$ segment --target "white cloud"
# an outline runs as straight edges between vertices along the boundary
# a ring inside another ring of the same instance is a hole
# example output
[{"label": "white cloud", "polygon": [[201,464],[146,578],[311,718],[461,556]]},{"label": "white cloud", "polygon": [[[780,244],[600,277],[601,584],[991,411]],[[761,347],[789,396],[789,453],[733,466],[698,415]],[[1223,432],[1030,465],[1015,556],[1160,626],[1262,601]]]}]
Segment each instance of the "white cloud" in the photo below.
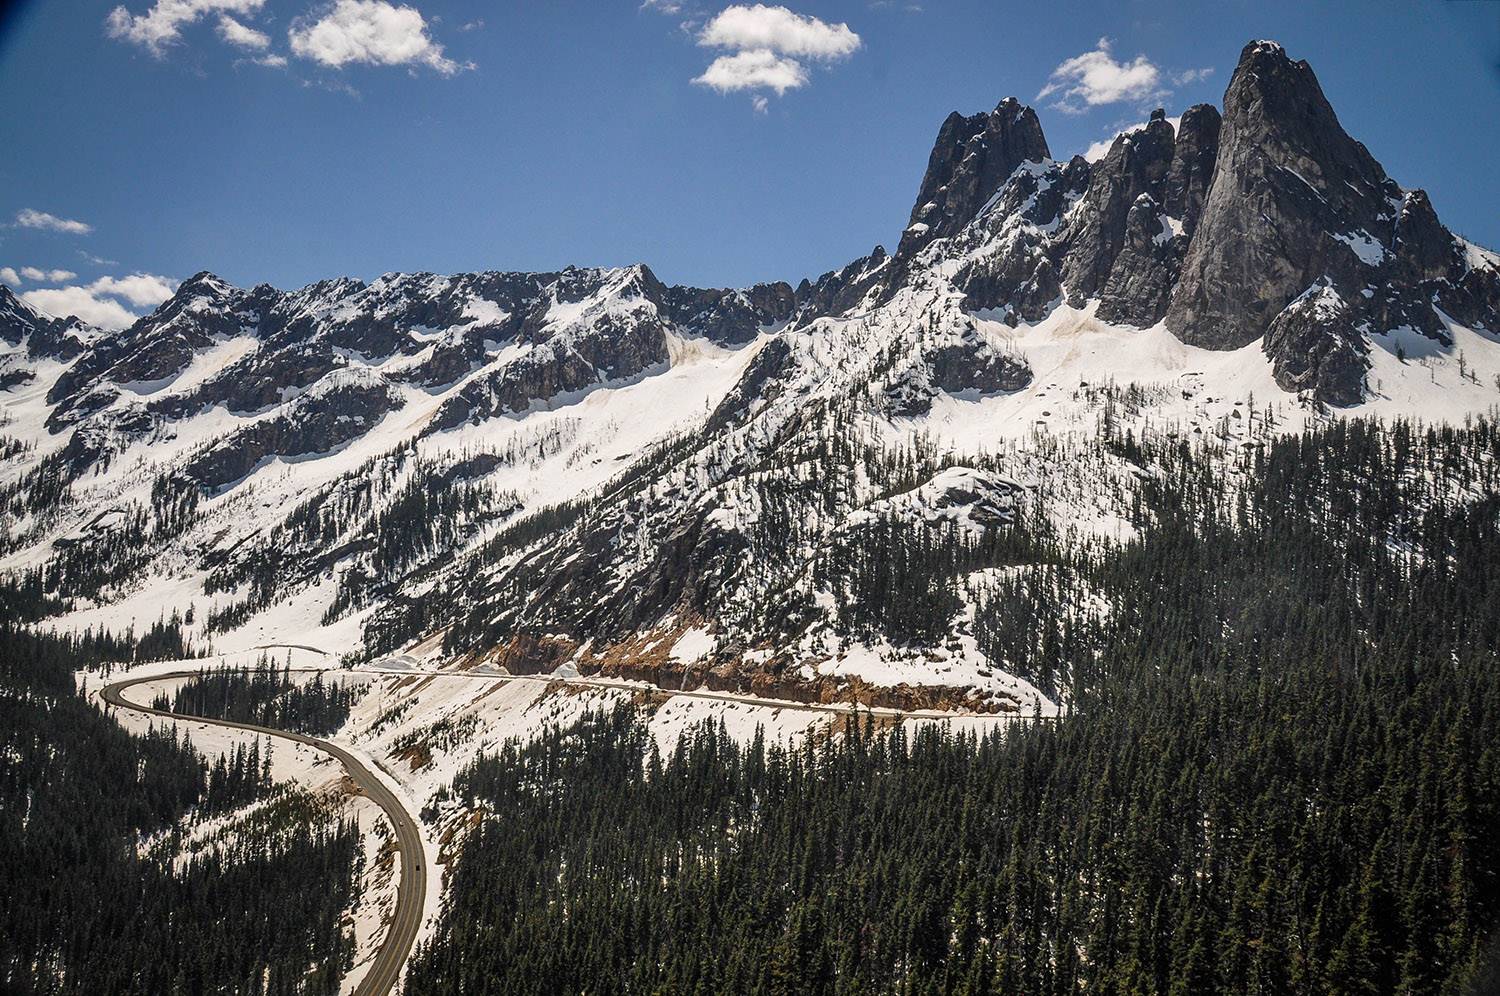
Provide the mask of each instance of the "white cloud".
[{"label": "white cloud", "polygon": [[23,301],[36,310],[55,317],[75,316],[88,323],[111,329],[125,328],[134,322],[138,316],[128,310],[116,300],[97,296],[86,287],[70,286],[56,289],[39,289],[25,292],[20,296]]},{"label": "white cloud", "polygon": [[80,221],[62,218],[42,211],[26,208],[18,212],[15,219],[15,224],[21,227],[59,232],[69,234],[89,234],[93,230],[91,225]]},{"label": "white cloud", "polygon": [[77,274],[72,271],[61,269],[45,270],[32,266],[23,266],[20,271],[21,276],[28,280],[35,282],[60,283],[74,278]]},{"label": "white cloud", "polygon": [[782,96],[787,90],[805,86],[808,80],[806,69],[794,59],[780,57],[770,51],[754,50],[716,58],[700,77],[694,78],[693,83],[707,86],[723,93],[743,90],[770,89]]},{"label": "white cloud", "polygon": [[98,266],[114,266],[118,265],[118,261],[101,257],[83,250],[78,250],[79,256],[88,262]]},{"label": "white cloud", "polygon": [[443,55],[443,48],[430,37],[427,24],[420,11],[412,7],[394,5],[386,0],[339,0],[316,20],[303,19],[293,22],[289,37],[293,54],[336,69],[354,63],[392,66],[399,65],[425,65],[447,77],[466,67]]},{"label": "white cloud", "polygon": [[227,15],[220,15],[217,29],[221,38],[226,42],[241,48],[262,51],[269,47],[270,39],[265,33],[247,26]]},{"label": "white cloud", "polygon": [[861,38],[844,23],[829,24],[815,17],[797,14],[783,6],[769,6],[758,3],[752,6],[738,5],[730,6],[711,19],[699,35],[699,45],[743,51],[755,50],[775,52],[789,56],[831,60],[847,58],[861,46]]},{"label": "white cloud", "polygon": [[31,290],[22,294],[21,299],[31,307],[56,317],[75,316],[88,323],[111,329],[125,328],[141,317],[127,308],[119,298],[136,307],[153,307],[168,299],[176,288],[176,282],[164,277],[143,273],[135,273],[124,277],[102,277],[89,284]]},{"label": "white cloud", "polygon": [[[846,59],[861,47],[861,38],[844,23],[830,24],[812,16],[798,14],[783,6],[756,5],[730,5],[708,21],[696,35],[700,46],[733,50],[733,54],[718,56],[694,82],[722,93],[741,91],[773,91],[779,96],[808,84],[810,76],[802,60],[809,59],[830,63]],[[766,113],[768,100],[761,94],[751,101],[756,113]],[[661,10],[674,0],[646,0],[643,6]]]},{"label": "white cloud", "polygon": [[[1145,128],[1149,122],[1139,122],[1122,129],[1114,135],[1093,143],[1084,151],[1083,156],[1088,162],[1096,162],[1105,157],[1118,135],[1128,134]],[[1181,115],[1165,119],[1175,132],[1180,128]]]},{"label": "white cloud", "polygon": [[12,286],[18,286],[21,282],[21,278],[13,268],[8,266],[4,267],[0,267],[0,282]]},{"label": "white cloud", "polygon": [[768,113],[769,100],[763,95],[757,95],[752,98],[752,107],[755,112],[759,114],[764,114]]},{"label": "white cloud", "polygon": [[681,13],[684,8],[684,3],[679,0],[642,0],[639,9],[654,11],[666,15],[675,15]]},{"label": "white cloud", "polygon": [[1175,74],[1172,78],[1173,84],[1181,86],[1203,81],[1212,76],[1215,68],[1209,67],[1201,68],[1191,69]]},{"label": "white cloud", "polygon": [[288,65],[288,61],[286,57],[278,54],[269,54],[249,60],[258,65],[271,68],[284,68]]},{"label": "white cloud", "polygon": [[176,287],[176,282],[164,277],[139,272],[120,278],[106,276],[98,278],[87,287],[93,293],[122,297],[137,307],[154,307],[171,297]]},{"label": "white cloud", "polygon": [[[216,13],[222,15],[236,14],[247,15],[257,13],[264,5],[265,0],[157,0],[145,14],[133,15],[124,5],[115,7],[106,18],[106,31],[110,37],[142,46],[160,58],[170,46],[180,40],[182,29],[200,19]],[[220,34],[225,34],[221,21]]]},{"label": "white cloud", "polygon": [[1124,63],[1116,61],[1110,53],[1111,41],[1101,37],[1095,49],[1066,60],[1054,69],[1047,84],[1038,94],[1038,101],[1056,93],[1063,96],[1053,105],[1066,113],[1081,113],[1089,107],[1125,101],[1148,101],[1164,95],[1161,70],[1143,55]]}]

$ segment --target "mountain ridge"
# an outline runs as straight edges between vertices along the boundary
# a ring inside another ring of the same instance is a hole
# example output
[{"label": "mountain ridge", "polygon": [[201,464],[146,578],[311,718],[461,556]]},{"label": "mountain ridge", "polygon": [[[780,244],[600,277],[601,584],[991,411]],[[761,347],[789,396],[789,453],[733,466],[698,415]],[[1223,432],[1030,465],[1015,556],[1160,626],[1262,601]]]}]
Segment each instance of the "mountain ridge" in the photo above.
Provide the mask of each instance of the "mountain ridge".
[{"label": "mountain ridge", "polygon": [[[8,512],[0,568],[74,604],[74,623],[118,625],[166,599],[201,605],[199,636],[242,642],[306,632],[366,657],[434,645],[448,661],[499,661],[515,671],[568,667],[671,684],[984,710],[1056,709],[1067,689],[1032,685],[1024,661],[992,660],[976,641],[971,618],[1024,546],[1066,531],[1128,540],[1140,470],[1127,456],[1142,437],[1183,439],[1238,460],[1275,433],[1346,413],[1462,419],[1500,403],[1500,259],[1451,235],[1420,190],[1402,190],[1338,123],[1310,68],[1271,43],[1251,42],[1227,88],[1225,108],[1190,107],[1175,128],[1159,110],[1097,160],[1052,160],[1037,113],[1011,97],[985,112],[942,122],[902,240],[813,280],[723,290],[667,286],[647,266],[330,279],[293,290],[236,287],[203,271],[152,313],[118,334],[40,315],[0,288],[0,381],[7,405],[0,499]],[[887,597],[895,582],[872,550],[903,566],[936,630]]]}]

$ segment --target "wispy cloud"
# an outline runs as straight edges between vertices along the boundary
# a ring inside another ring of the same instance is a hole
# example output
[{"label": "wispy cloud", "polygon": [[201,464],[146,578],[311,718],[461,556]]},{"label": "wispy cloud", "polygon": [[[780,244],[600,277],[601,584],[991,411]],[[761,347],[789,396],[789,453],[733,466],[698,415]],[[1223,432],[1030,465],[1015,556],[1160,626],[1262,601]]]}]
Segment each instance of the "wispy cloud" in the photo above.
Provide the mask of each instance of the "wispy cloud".
[{"label": "wispy cloud", "polygon": [[1190,69],[1174,74],[1172,78],[1173,84],[1179,86],[1188,85],[1206,80],[1214,74],[1214,67],[1205,67],[1203,68]]},{"label": "wispy cloud", "polygon": [[267,34],[243,24],[228,15],[220,15],[217,29],[221,38],[226,42],[237,47],[258,51],[264,51],[270,47],[270,39]]},{"label": "wispy cloud", "polygon": [[1060,94],[1053,106],[1066,113],[1080,113],[1092,107],[1121,102],[1144,102],[1157,99],[1167,92],[1162,84],[1163,74],[1160,68],[1142,54],[1127,62],[1117,61],[1111,53],[1111,40],[1101,37],[1094,49],[1064,61],[1053,70],[1048,82],[1037,95],[1038,100]]},{"label": "wispy cloud", "polygon": [[[729,6],[709,20],[696,35],[699,46],[729,50],[732,54],[719,55],[694,82],[722,93],[741,91],[771,91],[779,96],[808,84],[811,78],[804,60],[829,64],[847,59],[863,45],[859,36],[845,23],[830,24],[812,16],[799,14],[783,6],[758,4]],[[766,98],[762,92],[752,98],[752,106],[758,113],[766,111]]]},{"label": "wispy cloud", "polygon": [[389,3],[385,0],[339,0],[314,17],[305,17],[293,22],[289,37],[292,54],[331,68],[340,68],[353,64],[414,67],[425,66],[447,77],[473,65],[459,63],[445,55],[443,47],[430,36],[428,22],[417,8]]},{"label": "wispy cloud", "polygon": [[106,31],[111,38],[141,46],[160,59],[172,45],[179,42],[184,28],[210,15],[252,15],[263,8],[265,0],[157,0],[144,14],[133,14],[123,5],[115,7],[106,18]]},{"label": "wispy cloud", "polygon": [[68,234],[86,235],[93,231],[93,227],[81,221],[63,218],[49,213],[29,208],[18,211],[14,224],[24,228],[51,231]]},{"label": "wispy cloud", "polygon": [[0,268],[0,283],[14,287],[19,285],[23,280],[14,268],[6,266]]}]

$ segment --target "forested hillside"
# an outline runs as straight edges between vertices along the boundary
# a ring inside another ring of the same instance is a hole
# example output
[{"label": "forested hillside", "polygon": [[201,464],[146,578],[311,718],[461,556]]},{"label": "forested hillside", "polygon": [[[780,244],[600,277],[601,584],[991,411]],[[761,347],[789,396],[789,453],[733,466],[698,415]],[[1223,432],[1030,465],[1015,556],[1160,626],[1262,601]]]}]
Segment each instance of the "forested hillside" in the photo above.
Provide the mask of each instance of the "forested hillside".
[{"label": "forested hillside", "polygon": [[154,708],[182,714],[229,720],[275,729],[325,737],[337,730],[348,717],[350,709],[360,696],[362,689],[345,681],[329,680],[320,672],[303,682],[294,679],[288,665],[278,669],[270,660],[263,659],[250,671],[223,667],[208,670],[182,682],[169,696],[162,692],[152,703]]},{"label": "forested hillside", "polygon": [[410,984],[419,993],[714,992],[779,993],[1492,993],[1500,901],[1500,517],[1500,435],[1492,422],[1432,430],[1354,421],[1279,440],[1230,466],[1173,440],[1110,439],[1143,470],[1137,540],[1121,545],[1041,544],[1037,562],[1014,570],[979,613],[980,639],[1043,683],[1069,689],[1074,712],[1059,722],[1020,723],[986,740],[855,723],[847,735],[789,750],[700,728],[664,758],[630,711],[602,715],[475,762],[457,779],[456,794],[483,817],[460,856],[442,929],[413,966]]},{"label": "forested hillside", "polygon": [[[73,672],[120,644],[43,636],[4,625],[0,636],[0,897],[0,992],[92,996],[103,994],[317,994],[334,992],[353,958],[353,940],[341,923],[358,887],[361,840],[353,822],[330,817],[309,795],[270,782],[268,758],[255,743],[209,763],[171,725],[140,736],[127,732],[75,691]],[[225,815],[255,801],[262,801],[254,834],[177,857],[175,825]],[[131,659],[136,648],[125,644],[122,659]]]}]

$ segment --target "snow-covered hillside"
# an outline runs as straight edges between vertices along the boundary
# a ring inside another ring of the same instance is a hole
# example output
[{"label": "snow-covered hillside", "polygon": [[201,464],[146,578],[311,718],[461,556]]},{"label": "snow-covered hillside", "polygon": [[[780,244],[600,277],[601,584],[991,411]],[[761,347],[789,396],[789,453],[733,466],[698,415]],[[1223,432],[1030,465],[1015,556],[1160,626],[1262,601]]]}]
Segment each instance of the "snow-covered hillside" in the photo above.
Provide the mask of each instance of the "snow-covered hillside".
[{"label": "snow-covered hillside", "polygon": [[288,642],[375,661],[422,643],[432,665],[592,675],[774,698],[995,712],[1054,710],[1067,692],[1026,682],[1026,662],[991,658],[977,639],[973,615],[999,572],[1025,569],[1024,545],[1059,535],[1129,541],[1140,474],[1128,440],[1171,437],[1236,461],[1268,438],[1319,420],[1365,416],[1458,422],[1500,403],[1500,256],[1451,236],[1421,191],[1401,189],[1339,126],[1308,68],[1267,42],[1247,46],[1221,111],[1205,105],[1121,135],[1098,160],[1053,161],[1035,112],[1009,99],[989,113],[946,120],[897,253],[880,250],[816,281],[726,291],[664,286],[647,267],[327,280],[289,293],[196,275],[154,313],[118,334],[37,314],[0,287],[0,563],[18,603],[41,605],[58,626],[140,630],[175,613],[194,637],[227,651]]}]

